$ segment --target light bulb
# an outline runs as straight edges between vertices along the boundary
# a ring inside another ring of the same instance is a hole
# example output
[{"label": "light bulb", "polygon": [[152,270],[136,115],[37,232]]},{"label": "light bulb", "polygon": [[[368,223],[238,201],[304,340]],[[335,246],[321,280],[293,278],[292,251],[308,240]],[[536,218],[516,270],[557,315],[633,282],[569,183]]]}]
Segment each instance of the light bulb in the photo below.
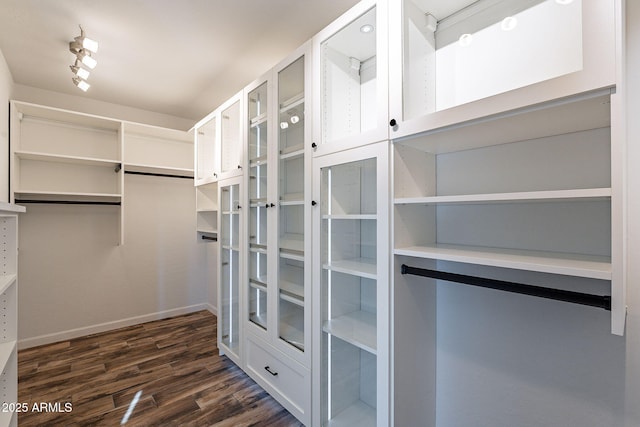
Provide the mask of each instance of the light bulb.
[{"label": "light bulb", "polygon": [[295,124],[299,122],[299,116],[295,115],[292,115],[290,118],[290,122],[293,124]]},{"label": "light bulb", "polygon": [[88,54],[84,53],[81,59],[81,62],[89,68],[92,69],[97,65],[97,61]]},{"label": "light bulb", "polygon": [[98,42],[89,38],[85,37],[84,37],[82,41],[82,47],[94,53],[97,53],[98,49]]},{"label": "light bulb", "polygon": [[75,75],[80,78],[84,80],[87,80],[90,74],[90,72],[82,67],[78,66],[78,62],[76,61],[75,65],[70,66],[70,68]]},{"label": "light bulb", "polygon": [[361,32],[366,34],[367,33],[373,32],[374,28],[373,25],[369,24],[366,24],[362,26],[361,25],[360,30]]},{"label": "light bulb", "polygon": [[504,31],[510,31],[516,28],[516,27],[518,23],[517,18],[510,16],[503,19],[501,25],[501,29]]},{"label": "light bulb", "polygon": [[85,92],[90,88],[90,84],[89,84],[85,81],[77,77],[72,79],[73,83],[80,89]]},{"label": "light bulb", "polygon": [[469,46],[472,42],[473,41],[473,37],[471,34],[467,33],[462,35],[461,35],[459,39],[459,45],[463,47]]},{"label": "light bulb", "polygon": [[280,123],[281,130],[282,128],[283,130],[288,128],[289,126],[288,122],[284,121]]}]

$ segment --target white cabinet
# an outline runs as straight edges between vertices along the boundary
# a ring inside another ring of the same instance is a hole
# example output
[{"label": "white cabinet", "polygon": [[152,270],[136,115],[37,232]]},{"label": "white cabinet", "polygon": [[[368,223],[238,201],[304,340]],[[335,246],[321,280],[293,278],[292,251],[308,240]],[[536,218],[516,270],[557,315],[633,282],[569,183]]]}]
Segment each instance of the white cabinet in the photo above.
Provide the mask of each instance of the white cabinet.
[{"label": "white cabinet", "polygon": [[195,156],[194,175],[196,186],[213,182],[217,180],[220,169],[219,161],[220,157],[219,152],[219,144],[220,136],[218,132],[219,128],[219,112],[216,110],[200,122],[194,126],[195,144],[195,148],[194,152]]},{"label": "white cabinet", "polygon": [[294,52],[263,77],[245,88],[247,109],[246,136],[248,163],[246,178],[249,205],[246,256],[247,263],[245,295],[246,313],[245,323],[246,371],[304,424],[309,424],[311,405],[310,345],[311,303],[309,297],[311,286],[309,265],[311,238],[309,217],[311,183],[308,176],[311,158],[310,131],[305,120],[310,81],[305,77],[310,69],[310,44],[306,44]]},{"label": "white cabinet", "polygon": [[244,104],[244,92],[241,91],[219,107],[220,120],[219,124],[220,130],[220,178],[228,177],[238,175],[242,175],[242,168],[244,156],[243,148],[244,134],[244,122],[243,118]]},{"label": "white cabinet", "polygon": [[379,1],[362,1],[316,35],[313,40],[315,61],[314,78],[314,141],[317,145],[316,154],[318,155],[387,139],[388,131],[387,119],[388,102],[387,17],[387,0]]},{"label": "white cabinet", "polygon": [[492,0],[447,2],[438,0],[401,0],[397,7],[389,9],[390,27],[390,118],[393,124],[390,138],[397,138],[585,92],[614,86],[616,79],[616,52],[617,32],[620,28],[620,1],[602,0]]},{"label": "white cabinet", "polygon": [[218,289],[218,345],[220,353],[226,355],[238,365],[242,367],[242,328],[241,324],[243,305],[241,304],[242,294],[241,286],[242,282],[242,276],[244,225],[242,182],[242,176],[219,181],[219,209],[220,227],[218,240],[219,248]]},{"label": "white cabinet", "polygon": [[[2,253],[0,265],[0,309],[2,313],[2,333],[0,337],[0,367],[1,375],[0,388],[2,392],[2,405],[7,404],[9,408],[17,402],[18,373],[17,366],[17,341],[18,255],[18,213],[25,212],[25,207],[0,202],[0,253]],[[18,413],[2,411],[0,415],[0,426],[17,426]]]},{"label": "white cabinet", "polygon": [[11,149],[10,166],[12,171],[11,188],[11,201],[58,201],[108,203],[119,204],[122,198],[123,176],[121,172],[122,123],[118,121],[59,109],[12,101],[11,106]]},{"label": "white cabinet", "polygon": [[388,145],[387,141],[325,156],[314,158],[314,197],[320,204],[314,208],[314,350],[313,354],[314,396],[314,425],[390,425],[389,390],[389,306],[390,288],[389,284],[388,171]]}]

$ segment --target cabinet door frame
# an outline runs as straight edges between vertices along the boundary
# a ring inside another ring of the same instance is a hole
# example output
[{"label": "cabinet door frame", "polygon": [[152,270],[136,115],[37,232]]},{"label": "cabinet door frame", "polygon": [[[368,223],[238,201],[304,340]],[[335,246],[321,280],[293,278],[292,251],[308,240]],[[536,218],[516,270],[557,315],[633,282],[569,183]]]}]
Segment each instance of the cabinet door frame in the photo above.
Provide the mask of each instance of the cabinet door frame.
[{"label": "cabinet door frame", "polygon": [[[314,150],[314,156],[318,156],[384,140],[389,137],[388,122],[388,103],[389,99],[388,72],[388,21],[387,16],[388,0],[362,0],[318,33],[312,38],[313,48],[313,100],[314,104],[313,113],[313,139],[317,146]],[[323,127],[322,96],[322,43],[374,7],[376,8],[376,98],[376,127],[363,133],[355,134],[324,143]]]},{"label": "cabinet door frame", "polygon": [[[309,369],[311,365],[312,341],[312,288],[311,284],[312,270],[312,229],[311,224],[312,178],[311,174],[312,166],[312,130],[311,119],[313,86],[311,77],[313,68],[312,43],[308,40],[273,68],[273,100],[271,109],[274,113],[273,132],[273,142],[274,176],[273,180],[275,189],[273,198],[276,202],[277,209],[270,213],[274,218],[273,237],[275,251],[271,268],[274,274],[273,279],[275,284],[273,296],[274,304],[274,312],[273,341],[276,348]],[[279,156],[279,101],[278,97],[279,87],[279,73],[301,58],[304,58],[304,108],[305,124],[303,140],[304,150],[304,171],[305,175],[303,208],[304,212],[304,293],[305,297],[304,306],[304,345],[305,351],[301,352],[279,337],[278,321],[280,316],[279,297],[279,256],[278,249],[280,225],[280,209],[279,192],[281,168]]]},{"label": "cabinet door frame", "polygon": [[[220,169],[221,168],[220,161],[221,148],[220,145],[220,110],[216,109],[203,118],[192,128],[194,131],[194,186],[198,186],[215,182],[219,179]],[[211,175],[204,176],[203,178],[198,178],[199,175],[198,164],[200,154],[198,148],[200,144],[198,136],[199,129],[212,121],[215,123],[215,130],[213,151],[214,155],[213,166],[213,170]]]},{"label": "cabinet door frame", "polygon": [[[242,118],[246,116],[245,109],[244,90],[241,90],[222,104],[216,111],[219,112],[219,124],[215,130],[219,136],[217,139],[219,143],[219,162],[220,168],[217,179],[222,180],[231,177],[243,175],[243,171],[247,166],[247,156],[245,144],[246,136],[245,124]],[[231,169],[223,171],[224,160],[223,156],[224,150],[224,145],[222,129],[224,117],[223,112],[237,102],[239,103],[239,110],[240,118],[237,124],[240,144],[240,146],[236,153],[238,169]]]},{"label": "cabinet door frame", "polygon": [[390,267],[391,259],[390,200],[390,168],[389,141],[383,141],[378,143],[313,158],[313,200],[317,202],[312,210],[314,251],[313,252],[313,329],[312,382],[313,386],[312,401],[313,425],[321,425],[322,417],[322,356],[321,352],[322,330],[322,257],[320,245],[322,240],[321,175],[323,168],[372,158],[376,158],[376,186],[377,195],[376,206],[377,210],[376,271],[377,280],[376,299],[377,311],[376,315],[377,361],[377,403],[376,414],[378,426],[391,425],[392,404],[393,398],[391,394],[391,360],[390,309],[392,302]]}]

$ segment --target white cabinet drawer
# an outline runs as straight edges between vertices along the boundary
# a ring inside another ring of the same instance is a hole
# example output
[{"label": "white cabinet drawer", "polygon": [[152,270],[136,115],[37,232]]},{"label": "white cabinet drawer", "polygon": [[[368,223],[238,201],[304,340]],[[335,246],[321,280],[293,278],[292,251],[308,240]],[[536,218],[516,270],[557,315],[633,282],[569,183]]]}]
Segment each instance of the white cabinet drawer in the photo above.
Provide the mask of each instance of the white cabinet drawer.
[{"label": "white cabinet drawer", "polygon": [[253,337],[249,337],[246,341],[246,371],[250,376],[304,424],[310,425],[310,397],[311,393],[310,372],[300,364],[274,348]]}]

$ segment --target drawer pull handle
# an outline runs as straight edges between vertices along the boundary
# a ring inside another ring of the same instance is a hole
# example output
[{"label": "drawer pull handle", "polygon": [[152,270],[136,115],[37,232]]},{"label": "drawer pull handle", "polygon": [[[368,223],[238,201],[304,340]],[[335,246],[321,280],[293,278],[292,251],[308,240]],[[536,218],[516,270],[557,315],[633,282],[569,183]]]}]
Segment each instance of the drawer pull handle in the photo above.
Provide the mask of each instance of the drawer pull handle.
[{"label": "drawer pull handle", "polygon": [[271,370],[269,366],[265,366],[265,368],[264,369],[273,376],[277,376],[278,374],[278,373]]}]

